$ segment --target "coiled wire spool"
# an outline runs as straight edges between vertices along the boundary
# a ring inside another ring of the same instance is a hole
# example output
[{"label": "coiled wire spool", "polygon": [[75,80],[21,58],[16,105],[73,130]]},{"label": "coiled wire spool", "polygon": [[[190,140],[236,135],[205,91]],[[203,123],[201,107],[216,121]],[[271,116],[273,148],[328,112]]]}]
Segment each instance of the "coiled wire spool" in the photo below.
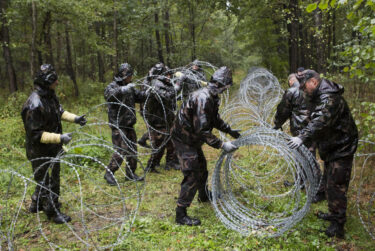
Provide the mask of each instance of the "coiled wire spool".
[{"label": "coiled wire spool", "polygon": [[[256,128],[250,133],[233,142],[240,149],[233,153],[227,154],[223,152],[218,161],[212,176],[212,189],[213,195],[212,202],[218,217],[227,227],[245,235],[267,236],[271,237],[278,236],[288,230],[304,217],[309,210],[311,202],[319,187],[319,176],[317,164],[314,158],[304,145],[297,149],[291,149],[287,146],[287,142],[290,137],[285,133],[265,128]],[[294,179],[294,186],[287,188],[283,185],[286,179]],[[305,195],[301,190],[302,184],[305,188]]]}]

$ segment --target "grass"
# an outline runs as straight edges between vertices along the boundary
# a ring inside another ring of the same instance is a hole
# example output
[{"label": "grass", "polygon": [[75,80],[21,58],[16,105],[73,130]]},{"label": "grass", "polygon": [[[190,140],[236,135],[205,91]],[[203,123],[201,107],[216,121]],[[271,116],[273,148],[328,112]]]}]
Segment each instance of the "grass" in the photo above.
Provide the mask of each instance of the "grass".
[{"label": "grass", "polygon": [[[188,210],[189,214],[200,218],[203,225],[196,227],[179,226],[174,223],[176,202],[183,176],[180,171],[166,171],[161,168],[161,174],[148,174],[144,185],[125,181],[118,171],[121,188],[106,186],[103,177],[103,169],[98,163],[80,158],[70,159],[74,163],[79,163],[82,167],[77,168],[80,180],[72,168],[62,164],[62,191],[63,211],[74,217],[70,226],[83,237],[85,224],[95,233],[90,241],[104,245],[115,242],[121,224],[110,225],[117,220],[107,220],[112,217],[120,217],[126,211],[132,212],[137,206],[137,191],[144,193],[133,225],[124,225],[124,239],[114,250],[266,250],[282,249],[289,250],[372,250],[374,242],[367,233],[360,222],[355,207],[356,181],[352,183],[349,192],[348,220],[346,226],[346,239],[327,238],[321,231],[327,227],[328,223],[316,218],[315,213],[320,210],[327,211],[327,203],[323,202],[312,205],[311,209],[304,219],[288,232],[277,238],[262,238],[251,236],[243,236],[236,232],[227,229],[218,219],[209,203],[198,203],[196,199]],[[27,191],[26,199],[20,209],[14,235],[15,250],[42,250],[51,248],[40,230],[50,241],[70,250],[80,250],[86,248],[66,225],[56,225],[49,222],[44,214],[40,214],[40,224],[36,215],[27,212],[33,188],[32,184]],[[0,133],[1,147],[0,170],[19,167],[26,159],[23,147],[24,141],[24,134],[22,122],[19,115],[0,118]],[[10,212],[15,212],[23,191],[23,180],[16,176],[7,194],[9,175],[1,174],[0,179],[0,212],[11,208]],[[67,110],[79,114],[87,113],[89,107],[104,101],[99,95],[91,97],[88,102],[63,98],[62,103]],[[111,153],[100,148],[92,147],[91,148],[71,149],[72,153],[80,153],[96,157],[106,165]],[[220,153],[218,150],[204,146],[204,150],[208,163],[208,169],[211,174]],[[84,130],[110,141],[110,132],[109,128],[93,127]],[[92,211],[85,211],[85,223],[81,222],[79,211],[81,197]],[[97,117],[106,121],[105,109],[102,107],[88,114],[89,118]],[[6,232],[11,221],[12,214],[2,214],[3,220],[0,231]],[[260,162],[256,158],[252,158],[241,152],[238,161],[253,163]],[[17,170],[27,177],[32,178],[31,166],[27,165]],[[141,117],[136,125],[137,137],[141,136],[145,130]],[[77,130],[77,125],[64,123],[63,127],[65,132]],[[121,193],[128,197],[125,207],[120,202]],[[149,156],[140,156],[140,161],[144,167]],[[7,243],[0,239],[0,249],[7,247]],[[283,208],[283,204],[271,203],[273,207]],[[271,160],[265,168],[275,165]],[[95,228],[104,228],[103,230],[95,232]],[[82,190],[78,190],[80,181]],[[139,150],[141,154],[148,151]],[[131,222],[133,217],[126,221]],[[165,164],[164,159],[161,166]],[[139,168],[137,173],[141,174]]]}]

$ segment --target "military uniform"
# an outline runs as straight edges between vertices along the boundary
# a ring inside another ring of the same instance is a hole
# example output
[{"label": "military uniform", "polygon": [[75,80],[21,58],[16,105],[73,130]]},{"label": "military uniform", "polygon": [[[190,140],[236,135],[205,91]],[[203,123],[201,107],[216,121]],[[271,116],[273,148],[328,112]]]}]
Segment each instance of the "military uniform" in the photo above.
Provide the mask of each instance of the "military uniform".
[{"label": "military uniform", "polygon": [[315,105],[315,109],[312,111],[311,120],[305,128],[300,131],[298,137],[304,142],[312,139],[317,145],[320,156],[324,161],[325,168],[323,181],[326,188],[326,193],[330,215],[330,220],[343,226],[346,220],[346,216],[347,200],[346,195],[349,184],[354,154],[357,148],[358,140],[358,131],[348,106],[342,95],[344,91],[343,87],[324,78],[311,96],[311,102]]},{"label": "military uniform", "polygon": [[177,80],[177,84],[181,86],[182,100],[186,100],[189,94],[202,87],[202,83],[206,83],[207,80],[204,71],[200,68],[199,68],[195,70],[191,69],[186,70]]},{"label": "military uniform", "polygon": [[147,165],[147,170],[155,171],[155,167],[159,164],[164,152],[165,148],[167,149],[166,158],[166,166],[175,161],[176,158],[173,144],[169,138],[170,134],[170,130],[175,116],[176,104],[176,92],[173,85],[167,77],[161,75],[155,78],[151,81],[152,91],[145,107],[145,119],[148,125],[150,135],[151,145],[152,149],[158,149],[152,153]]},{"label": "military uniform", "polygon": [[212,133],[212,129],[215,128],[226,133],[232,133],[230,126],[221,119],[218,112],[220,101],[218,94],[212,88],[206,87],[192,93],[186,101],[182,105],[177,115],[172,131],[172,138],[175,145],[178,158],[180,162],[184,178],[181,184],[181,191],[176,205],[183,207],[189,207],[197,191],[199,192],[199,198],[205,200],[207,196],[205,191],[208,174],[206,160],[202,150],[202,146],[205,142],[212,147],[217,148],[221,148],[223,142]]},{"label": "military uniform", "polygon": [[115,147],[115,149],[118,153],[113,154],[109,164],[108,169],[113,173],[118,170],[122,163],[125,156],[128,163],[128,167],[126,171],[128,178],[133,179],[135,176],[134,172],[135,172],[137,165],[137,144],[136,146],[137,138],[136,133],[133,127],[136,121],[135,103],[142,103],[146,98],[145,92],[137,90],[132,84],[124,85],[122,84],[122,80],[118,81],[115,80],[106,87],[104,94],[105,99],[108,103],[108,117],[112,134],[112,141]]}]

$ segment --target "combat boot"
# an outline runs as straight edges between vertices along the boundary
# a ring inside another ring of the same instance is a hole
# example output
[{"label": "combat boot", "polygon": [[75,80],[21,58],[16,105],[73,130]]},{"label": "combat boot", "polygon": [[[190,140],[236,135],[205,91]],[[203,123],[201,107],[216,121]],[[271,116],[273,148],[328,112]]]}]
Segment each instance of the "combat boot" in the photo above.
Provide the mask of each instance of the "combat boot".
[{"label": "combat boot", "polygon": [[51,200],[47,199],[47,201],[49,201],[43,208],[45,213],[46,213],[48,219],[53,221],[53,222],[57,224],[61,224],[66,223],[71,221],[71,217],[60,212],[61,203],[59,203],[57,199],[53,200],[55,201],[51,203]]},{"label": "combat boot", "polygon": [[176,209],[176,220],[175,220],[177,224],[181,225],[196,226],[201,224],[201,222],[200,220],[195,218],[191,218],[187,215],[186,208],[187,207],[182,207],[178,206]]},{"label": "combat boot", "polygon": [[107,170],[104,176],[104,178],[107,182],[109,185],[114,186],[117,184],[116,179],[115,181],[114,176],[112,172]]},{"label": "combat boot", "polygon": [[335,236],[339,238],[344,239],[344,224],[340,223],[339,223],[336,221],[331,221],[331,225],[326,229],[325,234],[329,237],[333,237]]},{"label": "combat boot", "polygon": [[133,172],[129,170],[126,170],[126,176],[127,180],[134,181],[143,181],[144,179],[144,177],[141,177],[137,175]]}]

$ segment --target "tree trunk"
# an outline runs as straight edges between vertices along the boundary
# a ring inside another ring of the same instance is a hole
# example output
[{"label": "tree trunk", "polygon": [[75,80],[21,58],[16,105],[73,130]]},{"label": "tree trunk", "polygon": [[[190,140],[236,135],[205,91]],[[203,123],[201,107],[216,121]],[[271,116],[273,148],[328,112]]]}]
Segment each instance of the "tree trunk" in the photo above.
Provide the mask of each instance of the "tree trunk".
[{"label": "tree trunk", "polygon": [[114,11],[113,28],[113,47],[115,51],[115,54],[113,59],[114,71],[115,72],[116,72],[118,65],[118,53],[117,42],[118,38],[117,23],[117,17],[116,0],[114,0]]},{"label": "tree trunk", "polygon": [[160,35],[159,30],[159,17],[157,12],[156,11],[154,15],[155,21],[155,33],[156,39],[158,50],[158,55],[159,61],[164,63],[164,60],[162,51],[162,47]]},{"label": "tree trunk", "polygon": [[72,60],[71,46],[69,33],[68,29],[68,25],[66,23],[65,29],[66,55],[66,67],[67,73],[73,82],[74,86],[75,96],[78,97],[79,95],[79,91],[78,86],[76,80],[75,72],[73,67]]},{"label": "tree trunk", "polygon": [[315,44],[317,61],[316,62],[316,68],[319,73],[325,73],[326,69],[325,68],[324,47],[323,43],[324,43],[322,28],[322,13],[320,9],[319,8],[315,10],[314,17],[315,26],[317,31],[316,34]]},{"label": "tree trunk", "polygon": [[296,71],[298,67],[298,49],[299,31],[298,33],[299,27],[299,23],[297,14],[298,8],[298,0],[291,0],[288,7],[290,12],[289,16],[288,14],[288,18],[291,22],[287,24],[287,28],[289,33],[289,58],[290,72],[296,72]]},{"label": "tree trunk", "polygon": [[190,23],[189,21],[190,32],[192,44],[192,50],[191,59],[193,62],[196,58],[196,45],[195,28],[195,13],[193,3],[193,1],[189,1],[189,11]]},{"label": "tree trunk", "polygon": [[48,11],[46,14],[43,24],[43,36],[44,42],[46,46],[46,52],[47,50],[46,58],[47,62],[45,63],[49,63],[53,65],[54,65],[53,53],[52,49],[51,34],[50,35],[51,29],[52,18],[51,15],[51,11]]},{"label": "tree trunk", "polygon": [[5,14],[8,2],[5,0],[0,0],[0,4],[1,24],[1,42],[3,50],[3,55],[9,80],[9,91],[12,93],[18,90],[17,84],[16,75],[13,65],[12,57],[11,55],[11,51],[9,47],[10,42],[9,29],[7,24],[7,20]]},{"label": "tree trunk", "polygon": [[[167,63],[170,67],[171,64],[170,59],[170,52],[171,54],[170,45],[170,33],[169,16],[169,11],[167,7],[164,13],[164,29],[165,43],[167,55]],[[167,5],[168,7],[168,2]]]},{"label": "tree trunk", "polygon": [[[101,52],[98,49],[97,54],[98,70],[98,74],[99,82],[105,83],[104,74],[103,57]],[[100,23],[97,22],[95,25],[95,31],[98,37],[98,38],[102,39],[102,37],[100,33]]]},{"label": "tree trunk", "polygon": [[37,12],[36,7],[36,3],[34,0],[31,2],[32,14],[32,37],[31,46],[30,65],[30,74],[32,77],[35,73],[37,68],[36,65],[36,58],[35,58],[37,53],[36,50],[36,44],[35,46],[36,40],[37,21]]}]

